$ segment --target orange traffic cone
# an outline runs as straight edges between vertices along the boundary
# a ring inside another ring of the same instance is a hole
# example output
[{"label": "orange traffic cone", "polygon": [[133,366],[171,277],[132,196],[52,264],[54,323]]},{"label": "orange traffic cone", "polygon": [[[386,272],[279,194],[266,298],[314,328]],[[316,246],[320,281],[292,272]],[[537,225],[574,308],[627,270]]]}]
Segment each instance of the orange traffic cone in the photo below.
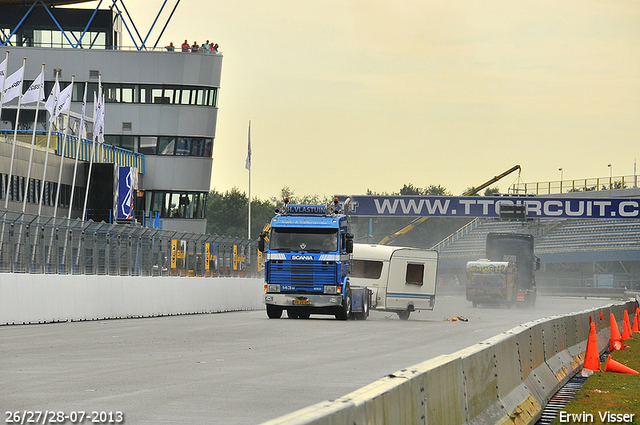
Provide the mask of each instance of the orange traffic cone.
[{"label": "orange traffic cone", "polygon": [[632,330],[632,333],[640,333],[640,331],[638,322],[640,319],[640,317],[637,312],[634,318],[634,322]]},{"label": "orange traffic cone", "polygon": [[601,370],[600,366],[599,353],[595,324],[593,321],[590,325],[590,330],[587,342],[584,365],[583,364],[583,369],[588,369],[593,371],[597,371]]},{"label": "orange traffic cone", "polygon": [[632,338],[631,328],[630,324],[627,310],[625,310],[624,313],[623,325],[622,336],[623,341],[627,339]]},{"label": "orange traffic cone", "polygon": [[600,312],[600,319],[603,320],[604,320],[603,313],[604,312]]},{"label": "orange traffic cone", "polygon": [[628,373],[629,374],[640,374],[639,372],[624,365],[612,359],[610,354],[606,362],[604,370],[606,372]]},{"label": "orange traffic cone", "polygon": [[613,313],[610,313],[610,329],[611,327],[610,335],[611,333],[609,344],[609,350],[611,351],[620,350],[624,350],[624,344],[622,339],[620,335],[619,329]]}]

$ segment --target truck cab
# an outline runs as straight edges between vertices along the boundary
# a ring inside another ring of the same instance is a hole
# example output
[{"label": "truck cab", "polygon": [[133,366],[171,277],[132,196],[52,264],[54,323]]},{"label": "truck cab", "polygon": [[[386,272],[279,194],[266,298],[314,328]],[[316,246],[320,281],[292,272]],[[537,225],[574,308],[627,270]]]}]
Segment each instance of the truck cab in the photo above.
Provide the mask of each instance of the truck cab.
[{"label": "truck cab", "polygon": [[505,261],[515,263],[517,269],[515,289],[516,289],[516,304],[534,308],[537,296],[535,272],[540,269],[540,259],[534,255],[534,236],[530,234],[510,233],[488,233],[486,241],[486,258],[491,261]]},{"label": "truck cab", "polygon": [[268,235],[263,233],[259,242],[259,249],[266,253],[265,268],[264,301],[268,318],[280,318],[286,309],[289,318],[308,318],[310,314],[333,314],[338,319],[347,320],[352,314],[352,295],[348,276],[353,245],[353,237],[348,230],[348,217],[340,211],[337,202],[332,208],[322,205],[293,205],[286,203],[271,221]]}]

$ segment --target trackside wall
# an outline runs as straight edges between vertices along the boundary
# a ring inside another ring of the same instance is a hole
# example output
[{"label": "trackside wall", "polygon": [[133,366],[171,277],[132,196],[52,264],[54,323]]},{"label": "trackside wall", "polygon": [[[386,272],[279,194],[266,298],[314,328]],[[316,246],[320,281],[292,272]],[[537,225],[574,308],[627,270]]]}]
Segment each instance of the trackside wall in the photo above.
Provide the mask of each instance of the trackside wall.
[{"label": "trackside wall", "polygon": [[352,425],[415,424],[530,424],[538,420],[544,407],[554,393],[581,369],[584,360],[589,328],[589,315],[596,324],[600,352],[605,352],[610,334],[610,312],[621,325],[625,310],[635,313],[636,301],[629,301],[586,311],[538,320],[521,325],[501,334],[450,355],[444,355],[401,370],[333,401],[325,401],[264,423],[263,425],[327,425],[348,424]]},{"label": "trackside wall", "polygon": [[143,317],[262,309],[263,279],[251,278],[142,277],[74,275],[26,274],[0,274],[0,325],[138,317]]}]

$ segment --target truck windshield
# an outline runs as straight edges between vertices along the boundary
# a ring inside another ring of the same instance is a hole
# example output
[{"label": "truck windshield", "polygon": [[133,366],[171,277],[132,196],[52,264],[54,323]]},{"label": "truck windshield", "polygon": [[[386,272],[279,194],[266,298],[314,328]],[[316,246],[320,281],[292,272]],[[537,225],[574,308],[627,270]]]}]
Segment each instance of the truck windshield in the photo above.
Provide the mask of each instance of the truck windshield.
[{"label": "truck windshield", "polygon": [[269,249],[273,251],[298,252],[298,251],[315,252],[335,252],[338,248],[338,228],[317,229],[297,228],[272,228],[269,243]]}]

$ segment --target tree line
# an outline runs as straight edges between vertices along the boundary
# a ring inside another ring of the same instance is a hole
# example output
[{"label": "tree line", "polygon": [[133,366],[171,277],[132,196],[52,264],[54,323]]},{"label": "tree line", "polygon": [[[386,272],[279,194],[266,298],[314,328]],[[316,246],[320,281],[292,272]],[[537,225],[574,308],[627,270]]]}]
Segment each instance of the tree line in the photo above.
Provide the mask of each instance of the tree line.
[{"label": "tree line", "polygon": [[[248,195],[234,186],[231,190],[220,192],[214,189],[208,194],[206,211],[207,225],[207,233],[247,238],[248,216]],[[281,189],[279,198],[274,197],[264,200],[254,198],[251,202],[251,231],[252,239],[256,239],[265,226],[274,217],[276,209],[282,206],[285,197],[289,197],[290,203],[297,204],[332,205],[334,197],[314,195],[298,196],[290,187],[286,186]],[[394,244],[399,245],[429,248],[470,221],[468,218],[431,218],[412,232],[399,238]],[[408,224],[413,219],[404,217],[373,218],[363,217],[352,217],[352,227],[356,242],[376,243]],[[432,185],[421,187],[406,183],[398,192],[388,193],[380,193],[367,189],[366,195],[407,195],[430,196],[452,196],[451,192],[440,185]],[[500,192],[497,187],[485,189],[483,195],[489,196]]]}]

